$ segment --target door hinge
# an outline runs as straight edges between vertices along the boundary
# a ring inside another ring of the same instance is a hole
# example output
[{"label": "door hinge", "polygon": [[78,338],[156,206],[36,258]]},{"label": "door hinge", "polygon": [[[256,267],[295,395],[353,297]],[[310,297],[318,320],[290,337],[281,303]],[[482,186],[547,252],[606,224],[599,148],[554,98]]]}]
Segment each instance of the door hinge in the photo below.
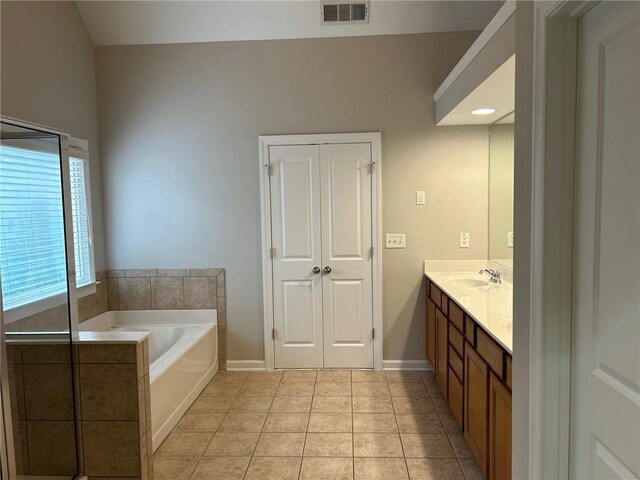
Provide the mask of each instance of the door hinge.
[{"label": "door hinge", "polygon": [[270,248],[270,258],[273,259],[274,259],[276,255],[276,251],[274,247]]},{"label": "door hinge", "polygon": [[375,328],[373,328],[372,331],[372,339],[375,339]]},{"label": "door hinge", "polygon": [[372,245],[369,250],[369,254],[371,260],[372,259],[374,258],[374,248]]},{"label": "door hinge", "polygon": [[265,164],[266,169],[268,177],[269,176],[273,176],[275,171],[275,164],[268,163],[270,164]]},{"label": "door hinge", "polygon": [[276,339],[275,338],[275,329],[272,329],[272,340]]}]

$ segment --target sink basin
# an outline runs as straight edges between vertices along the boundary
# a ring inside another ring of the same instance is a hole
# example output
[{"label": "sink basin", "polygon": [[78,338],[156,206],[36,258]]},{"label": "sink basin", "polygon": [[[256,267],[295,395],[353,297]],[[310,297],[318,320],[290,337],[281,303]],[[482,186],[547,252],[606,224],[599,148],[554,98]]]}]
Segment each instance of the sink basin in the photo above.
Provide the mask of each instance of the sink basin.
[{"label": "sink basin", "polygon": [[494,322],[496,326],[504,328],[512,327],[513,321],[513,317],[511,316],[506,316],[495,320]]},{"label": "sink basin", "polygon": [[451,278],[446,280],[446,284],[447,283],[453,286],[464,287],[480,287],[487,286],[488,282],[485,280],[474,278]]}]

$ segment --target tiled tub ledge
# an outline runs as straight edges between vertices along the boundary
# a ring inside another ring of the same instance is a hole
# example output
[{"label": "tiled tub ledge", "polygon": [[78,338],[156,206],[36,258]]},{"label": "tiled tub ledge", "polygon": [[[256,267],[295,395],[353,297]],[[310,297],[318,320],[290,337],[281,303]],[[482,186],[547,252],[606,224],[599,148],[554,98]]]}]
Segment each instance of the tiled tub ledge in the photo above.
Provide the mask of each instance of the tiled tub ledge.
[{"label": "tiled tub ledge", "polygon": [[221,370],[226,369],[226,274],[224,268],[201,268],[197,269],[114,269],[97,272],[96,293],[78,299],[79,316],[81,323],[109,311],[134,310],[204,310],[215,309],[217,313],[218,337],[218,363]]},{"label": "tiled tub ledge", "polygon": [[79,406],[78,413],[81,451],[85,474],[91,479],[122,477],[145,480],[153,480],[149,363],[148,332],[80,332],[80,338],[74,341],[77,348]]},{"label": "tiled tub ledge", "polygon": [[71,348],[68,340],[54,339],[35,341],[12,341],[7,343],[7,356],[12,398],[24,400],[12,402],[13,427],[15,432],[17,469],[20,475],[73,476],[79,463],[82,471],[91,479],[124,478],[146,480],[153,479],[151,439],[149,357],[148,332],[82,332]]},{"label": "tiled tub ledge", "polygon": [[80,345],[93,345],[104,344],[108,345],[113,344],[132,344],[136,345],[143,342],[150,334],[149,332],[117,331],[80,331],[78,339],[74,341],[75,344]]}]

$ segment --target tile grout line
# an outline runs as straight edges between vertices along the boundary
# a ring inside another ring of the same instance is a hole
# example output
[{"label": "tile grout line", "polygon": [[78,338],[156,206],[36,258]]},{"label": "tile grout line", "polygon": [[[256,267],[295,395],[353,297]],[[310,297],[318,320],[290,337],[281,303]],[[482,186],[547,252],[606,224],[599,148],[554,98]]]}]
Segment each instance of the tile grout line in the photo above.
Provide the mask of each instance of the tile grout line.
[{"label": "tile grout line", "polygon": [[[407,479],[410,478],[404,446],[401,435],[400,428],[398,422],[396,409],[395,405],[393,401],[393,397],[391,397],[392,408],[397,429],[398,429],[398,436],[400,443],[402,451],[405,468],[407,475]],[[387,385],[389,389],[389,393],[391,394],[389,385],[388,378],[385,373],[385,377],[387,381]]]},{"label": "tile grout line", "polygon": [[353,405],[353,369],[351,372],[352,391],[352,395],[350,404],[351,408],[352,430],[352,478],[355,480],[355,431]]},{"label": "tile grout line", "polygon": [[[248,456],[249,460],[242,479],[246,479],[252,462],[256,457],[255,452],[260,441],[265,433],[296,433],[291,430],[269,432],[265,431],[268,419],[271,414],[285,413],[295,413],[293,412],[274,412],[273,408],[280,387],[288,383],[306,382],[313,383],[313,392],[310,399],[310,404],[307,411],[305,411],[307,420],[304,439],[298,472],[298,480],[302,479],[302,470],[305,458],[306,443],[307,443],[314,400],[320,398],[315,395],[318,384],[323,382],[318,380],[319,371],[316,370],[316,375],[313,382],[308,382],[304,377],[298,380],[293,380],[290,382],[285,381],[285,371],[278,377],[276,382],[272,382],[267,376],[265,379],[265,385],[274,385],[273,394],[267,396],[271,397],[267,408],[264,412],[265,417],[260,429],[258,438],[251,452]],[[231,401],[222,418],[213,432],[213,436],[208,442],[202,453],[198,455],[196,464],[193,471],[188,477],[193,480],[196,478],[195,473],[204,460],[205,454],[217,434],[220,433],[220,428],[224,422],[231,414],[236,413],[240,414],[247,413],[252,413],[254,410],[245,412],[243,411],[233,412],[233,407],[240,398],[246,397],[248,400],[259,395],[247,395],[241,396],[240,394],[243,389],[250,381],[253,375],[249,374],[236,383],[230,381],[231,385],[238,385],[233,390],[236,392],[232,395],[222,395],[226,393],[223,388],[221,393],[215,396],[215,394],[210,397],[231,397]],[[353,371],[350,371],[349,382],[350,380],[350,407],[351,421],[352,451],[351,455],[352,463],[352,474],[355,480],[356,471],[355,464],[356,460],[355,451],[355,424],[353,403],[356,397],[353,396],[354,389],[353,380]],[[394,401],[394,397],[390,395],[390,389],[391,385],[388,378],[385,373],[384,381],[388,391],[399,439],[401,444],[402,454],[404,461],[406,475],[410,478],[408,465],[408,461],[402,440],[397,409]],[[447,442],[453,451],[455,459],[461,474],[461,478],[469,480],[470,479],[462,468],[461,460],[456,453],[451,440],[449,433],[443,428],[444,433],[447,438]],[[422,396],[429,401],[433,407],[433,398],[426,386],[425,378],[421,374],[419,383],[425,386],[426,394]],[[286,395],[281,398],[307,397],[305,395]],[[263,413],[262,407],[250,407],[259,413]],[[443,426],[442,420],[436,409],[436,415],[442,428]],[[381,457],[372,456],[363,458],[399,458],[397,457]],[[285,410],[299,410],[299,407],[289,407]],[[287,457],[296,458],[297,456],[286,455],[281,458]],[[253,378],[258,380],[260,384],[259,376],[256,374]],[[238,457],[238,455],[222,455],[222,457],[227,456]],[[333,379],[328,381],[332,382],[343,381]],[[378,397],[384,397],[379,395],[371,395],[373,398]],[[411,395],[404,394],[405,397],[411,398]],[[398,382],[401,383],[417,383],[419,382]],[[421,412],[409,412],[417,415]],[[204,411],[204,414],[215,413]],[[433,457],[419,457],[428,459]],[[217,457],[221,455],[215,455],[212,457]]]},{"label": "tile grout line", "polygon": [[[304,459],[304,455],[306,447],[306,443],[309,431],[310,418],[312,405],[310,407],[309,414],[307,422],[307,426],[305,430],[305,438],[303,444],[302,454],[300,462],[300,465],[298,473],[298,480],[300,480]],[[317,378],[318,374],[316,370],[314,382],[314,386],[311,399],[311,404],[313,404],[313,400],[315,396],[315,389],[317,382]],[[284,378],[284,372],[283,375]]]}]

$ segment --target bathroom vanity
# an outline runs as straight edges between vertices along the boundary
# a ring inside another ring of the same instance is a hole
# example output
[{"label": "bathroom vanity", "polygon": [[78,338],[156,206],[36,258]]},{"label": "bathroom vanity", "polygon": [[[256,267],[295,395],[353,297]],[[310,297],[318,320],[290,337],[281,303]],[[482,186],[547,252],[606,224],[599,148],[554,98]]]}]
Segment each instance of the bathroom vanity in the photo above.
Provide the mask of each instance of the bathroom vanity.
[{"label": "bathroom vanity", "polygon": [[463,431],[466,440],[482,471],[488,479],[511,479],[511,428],[512,348],[512,286],[509,282],[493,283],[488,275],[478,273],[477,262],[425,262],[426,290],[426,356],[434,371],[439,386],[457,423]]}]

